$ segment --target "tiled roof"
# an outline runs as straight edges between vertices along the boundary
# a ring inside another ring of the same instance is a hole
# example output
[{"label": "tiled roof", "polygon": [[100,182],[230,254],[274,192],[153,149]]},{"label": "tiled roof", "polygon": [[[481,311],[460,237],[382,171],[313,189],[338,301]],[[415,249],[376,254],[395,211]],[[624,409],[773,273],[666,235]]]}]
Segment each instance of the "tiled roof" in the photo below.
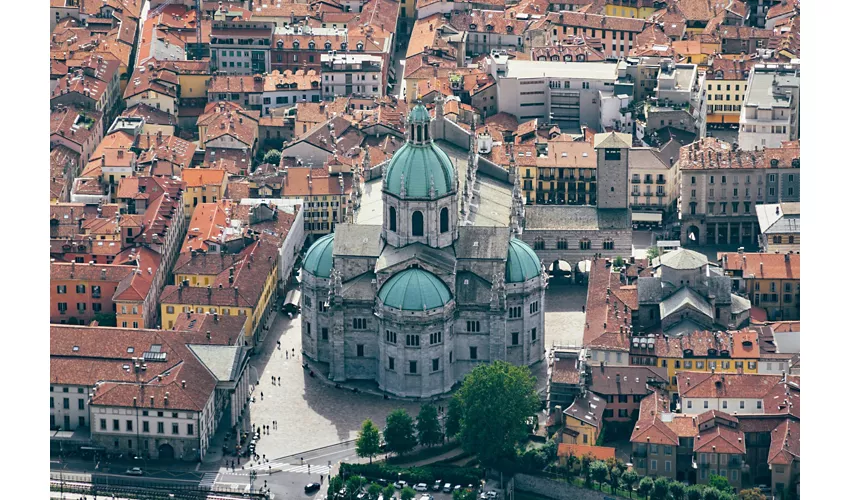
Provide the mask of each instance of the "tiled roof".
[{"label": "tiled roof", "polygon": [[143,103],[139,103],[126,109],[121,115],[124,117],[137,117],[144,118],[146,124],[155,125],[164,125],[177,126],[177,118],[173,115],[156,108]]},{"label": "tiled roof", "polygon": [[564,410],[564,414],[577,419],[587,424],[597,427],[601,425],[603,415],[607,404],[605,400],[590,392],[586,392],[584,396],[575,398],[572,404],[568,408]]},{"label": "tiled roof", "polygon": [[182,178],[189,188],[193,187],[212,186],[220,186],[224,181],[227,175],[226,170],[217,168],[192,168],[182,170]]},{"label": "tiled roof", "polygon": [[72,280],[87,281],[119,282],[134,271],[134,266],[110,264],[100,264],[96,265],[61,262],[52,262],[50,268],[50,276],[51,282]]},{"label": "tiled roof", "polygon": [[[751,151],[733,150],[730,144],[711,137],[706,137],[696,142],[682,147],[679,153],[679,170],[742,169],[792,168],[792,161],[800,159],[799,141],[792,142],[779,148],[766,148],[760,151]],[[771,160],[777,160],[777,165],[773,168]]]},{"label": "tiled roof", "polygon": [[288,70],[283,72],[275,70],[264,76],[262,90],[266,92],[272,92],[283,89],[296,90],[305,90],[318,89],[321,82],[321,76],[314,70],[298,70],[294,72]]},{"label": "tiled roof", "polygon": [[783,0],[780,2],[775,4],[769,8],[766,14],[766,19],[770,19],[784,15],[792,13],[799,10],[799,0]]},{"label": "tiled roof", "polygon": [[678,446],[679,442],[677,433],[667,426],[662,419],[662,414],[670,413],[670,404],[668,400],[657,392],[653,392],[641,400],[640,411],[638,420],[631,435],[630,441],[636,444],[641,443],[672,446]]},{"label": "tiled roof", "polygon": [[532,29],[540,29],[548,24],[580,28],[612,30],[639,33],[643,31],[646,25],[646,20],[575,12],[564,11],[559,13],[549,13],[544,17],[533,22],[531,26]]},{"label": "tiled roof", "polygon": [[679,392],[681,398],[727,398],[750,399],[762,399],[776,387],[782,380],[782,375],[737,374],[727,373],[694,372],[677,372]]},{"label": "tiled roof", "polygon": [[651,381],[667,384],[669,378],[665,369],[656,367],[634,366],[592,366],[587,389],[597,394],[604,395],[645,395],[652,391],[646,386]]},{"label": "tiled roof", "polygon": [[192,251],[200,251],[205,252],[209,250],[208,243],[213,242],[223,244],[224,232],[229,226],[231,204],[230,200],[221,200],[215,203],[200,203],[195,207],[188,227],[187,234],[181,249],[181,253],[186,253]]},{"label": "tiled roof", "polygon": [[51,135],[56,134],[66,139],[81,145],[85,143],[97,129],[97,124],[102,118],[102,113],[94,110],[85,110],[72,105],[68,106],[58,106],[51,110],[50,119],[50,129]]},{"label": "tiled roof", "polygon": [[611,333],[617,338],[622,338],[621,344],[628,350],[628,334],[622,332],[620,328],[631,327],[631,321],[632,313],[638,306],[636,294],[621,292],[622,285],[618,273],[611,273],[611,268],[607,267],[605,259],[593,259],[589,276],[586,312],[586,323],[584,331],[584,345],[590,344],[605,333]]},{"label": "tiled roof", "polygon": [[768,454],[768,463],[772,465],[789,465],[795,461],[799,461],[800,457],[800,424],[798,420],[788,419],[771,431],[771,442]]},{"label": "tiled roof", "polygon": [[744,279],[800,280],[800,254],[778,254],[756,253],[744,253],[730,252],[722,254],[726,259],[720,258],[725,270],[741,271]]},{"label": "tiled roof", "polygon": [[580,378],[580,370],[579,372],[580,362],[577,357],[573,358],[556,359],[556,360],[552,368],[551,383],[567,384],[571,384],[575,385],[579,384]]},{"label": "tiled roof", "polygon": [[247,321],[247,315],[200,314],[186,313],[181,312],[175,320],[173,330],[178,331],[193,332],[205,336],[209,333],[211,343],[216,344],[231,345],[235,338],[245,325]]},{"label": "tiled roof", "polygon": [[694,452],[699,453],[742,454],[746,454],[746,448],[744,440],[744,433],[739,429],[732,429],[723,425],[716,425],[709,429],[698,434],[694,440]]}]

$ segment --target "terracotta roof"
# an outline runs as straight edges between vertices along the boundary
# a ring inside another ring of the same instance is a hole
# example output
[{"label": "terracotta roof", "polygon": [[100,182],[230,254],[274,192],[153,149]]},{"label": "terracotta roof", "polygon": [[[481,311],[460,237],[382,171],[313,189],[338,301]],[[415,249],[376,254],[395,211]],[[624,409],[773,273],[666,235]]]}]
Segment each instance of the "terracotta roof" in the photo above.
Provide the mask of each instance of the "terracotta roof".
[{"label": "terracotta roof", "polygon": [[677,373],[680,398],[728,398],[751,399],[762,399],[782,381],[782,375],[737,374],[729,373],[691,372],[683,371]]},{"label": "terracotta roof", "polygon": [[563,11],[559,13],[549,13],[544,17],[533,22],[531,26],[532,29],[539,29],[548,24],[580,28],[612,30],[639,33],[643,31],[646,25],[646,20],[576,12]]},{"label": "terracotta roof", "polygon": [[671,421],[663,422],[680,438],[687,438],[694,437],[699,434],[699,429],[696,416],[686,415],[674,414]]},{"label": "terracotta roof", "polygon": [[735,252],[721,254],[721,260],[724,270],[732,270],[741,271],[744,279],[800,280],[800,254],[739,253]]},{"label": "terracotta roof", "polygon": [[[793,168],[792,161],[800,158],[799,140],[792,143],[788,143],[779,148],[766,148],[760,151],[752,151],[732,150],[732,145],[712,137],[705,137],[696,142],[682,147],[679,153],[679,170],[745,169]],[[773,168],[772,163],[773,159],[777,160],[777,165]]]},{"label": "terracotta roof", "polygon": [[742,454],[746,454],[746,447],[744,439],[744,433],[739,429],[732,429],[724,425],[717,425],[698,434],[694,440],[694,452],[699,453]]},{"label": "terracotta roof", "polygon": [[180,252],[185,254],[191,250],[205,252],[209,250],[208,243],[213,242],[223,245],[224,232],[229,226],[228,220],[230,216],[231,204],[230,200],[221,200],[216,203],[200,203],[195,207],[187,230],[187,234]]},{"label": "terracotta roof", "polygon": [[144,92],[152,91],[159,94],[173,98],[177,98],[177,90],[178,78],[176,72],[172,69],[166,67],[154,60],[148,60],[146,63],[134,69],[133,73],[128,82],[124,94],[124,98],[127,99]]},{"label": "terracotta roof", "polygon": [[715,55],[709,62],[706,74],[708,80],[746,80],[748,73],[752,68],[755,61],[751,60],[731,59],[724,58],[722,55]]},{"label": "terracotta roof", "polygon": [[122,255],[126,255],[138,268],[138,270],[125,277],[118,285],[112,299],[115,301],[136,301],[141,302],[145,300],[151,292],[157,293],[152,287],[161,261],[161,256],[156,252],[145,247],[138,247],[127,249],[116,257],[116,261],[121,261]]},{"label": "terracotta roof", "polygon": [[799,10],[799,0],[783,0],[780,2],[775,4],[769,8],[766,14],[766,19],[770,19],[784,15],[792,13]]},{"label": "terracotta roof", "polygon": [[237,203],[243,199],[250,198],[250,182],[246,179],[229,182],[227,187],[226,196]]},{"label": "terracotta roof", "polygon": [[630,292],[622,293],[621,288],[625,285],[621,284],[618,273],[611,273],[611,268],[607,267],[605,259],[593,259],[588,284],[588,296],[586,308],[586,323],[584,331],[584,344],[589,345],[605,333],[611,333],[613,338],[609,337],[609,341],[615,338],[622,339],[617,343],[627,351],[629,344],[628,334],[620,330],[631,326],[632,312],[638,308],[637,295]]},{"label": "terracotta roof", "polygon": [[672,446],[678,446],[679,442],[677,433],[665,424],[662,419],[662,414],[671,413],[669,401],[657,392],[654,391],[641,400],[639,417],[636,423],[630,439],[633,444],[641,443]]},{"label": "terracotta roof", "polygon": [[102,118],[102,113],[94,110],[85,110],[72,105],[70,106],[63,105],[52,108],[50,116],[50,129],[51,135],[56,134],[78,144],[83,145],[91,136],[97,128],[97,124]]},{"label": "terracotta roof", "polygon": [[182,170],[182,177],[187,186],[187,187],[218,186],[222,184],[228,173],[224,169],[214,168],[191,168]]},{"label": "terracotta roof", "polygon": [[795,461],[799,461],[800,457],[800,425],[799,421],[788,419],[771,431],[771,442],[767,460],[770,465],[789,465]]},{"label": "terracotta roof", "polygon": [[266,92],[271,92],[288,89],[291,90],[305,90],[318,89],[321,82],[321,76],[314,70],[298,70],[294,72],[288,70],[283,72],[275,70],[268,74],[263,79],[263,86],[262,90]]},{"label": "terracotta roof", "polygon": [[[675,337],[666,336],[656,339],[654,355],[660,358],[682,358],[691,357],[698,358],[705,357],[720,358],[727,354],[730,359],[755,359],[759,358],[758,335],[754,330],[747,330],[728,332],[698,330]],[[710,350],[714,350],[714,355],[710,354]]]},{"label": "terracotta roof", "polygon": [[203,126],[207,127],[205,140],[207,143],[219,137],[229,135],[250,148],[257,139],[259,116],[243,110],[239,105],[227,102],[212,102],[207,105],[203,114],[197,120],[198,127]]},{"label": "terracotta roof", "polygon": [[139,103],[126,109],[121,115],[123,117],[135,117],[144,118],[146,125],[164,125],[177,126],[177,118],[171,114],[143,103]]},{"label": "terracotta roof", "polygon": [[601,395],[646,395],[653,391],[647,386],[650,381],[666,385],[669,380],[666,369],[658,367],[636,366],[591,366],[591,374],[588,380],[588,390]]},{"label": "terracotta roof", "polygon": [[251,167],[251,153],[240,149],[218,148],[207,147],[205,150],[203,165],[213,168],[220,168],[225,170],[232,176],[246,175]]},{"label": "terracotta roof", "polygon": [[551,383],[568,384],[578,385],[580,381],[580,373],[579,369],[581,364],[578,358],[566,358],[556,359],[552,368],[551,377]]},{"label": "terracotta roof", "polygon": [[262,93],[264,89],[263,86],[263,77],[260,75],[239,75],[217,74],[211,78],[209,86],[207,90],[208,95],[222,93]]},{"label": "terracotta roof", "polygon": [[175,319],[173,330],[183,332],[191,332],[205,336],[209,333],[211,343],[229,345],[233,343],[239,333],[245,326],[247,322],[247,315],[233,315],[213,314],[205,313],[201,314],[185,313],[181,312]]},{"label": "terracotta roof", "polygon": [[352,186],[352,181],[350,176],[343,176],[343,186],[340,186],[339,177],[335,175],[330,175],[326,169],[322,168],[295,167],[288,169],[281,187],[281,195],[288,197],[335,195],[348,194]]}]

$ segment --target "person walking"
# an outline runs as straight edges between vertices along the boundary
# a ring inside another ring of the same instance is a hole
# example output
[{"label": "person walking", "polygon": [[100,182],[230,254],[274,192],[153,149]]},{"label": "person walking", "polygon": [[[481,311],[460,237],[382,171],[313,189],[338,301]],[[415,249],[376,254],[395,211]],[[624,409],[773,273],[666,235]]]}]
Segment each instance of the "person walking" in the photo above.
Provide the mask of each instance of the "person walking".
[{"label": "person walking", "polygon": [[261,392],[261,400],[265,399],[264,398],[264,395],[262,391]]}]

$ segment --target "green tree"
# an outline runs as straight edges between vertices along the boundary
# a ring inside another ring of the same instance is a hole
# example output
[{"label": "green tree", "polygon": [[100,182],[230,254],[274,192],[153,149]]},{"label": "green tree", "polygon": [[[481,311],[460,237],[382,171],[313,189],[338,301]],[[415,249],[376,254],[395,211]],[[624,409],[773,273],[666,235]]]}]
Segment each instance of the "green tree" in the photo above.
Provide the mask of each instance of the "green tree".
[{"label": "green tree", "polygon": [[344,486],[344,482],[341,476],[337,475],[329,479],[328,490],[328,495],[332,496],[339,492]]},{"label": "green tree", "polygon": [[602,483],[606,480],[608,473],[608,468],[604,461],[596,460],[589,465],[590,474],[592,481],[598,483],[601,490]]},{"label": "green tree", "polygon": [[728,479],[719,475],[711,474],[709,478],[708,486],[715,488],[720,492],[732,492],[734,491],[733,487],[729,483]]},{"label": "green tree", "polygon": [[460,424],[462,409],[462,402],[456,397],[452,397],[449,401],[447,407],[447,411],[445,423],[445,432],[447,437],[451,438],[456,436],[460,431]]},{"label": "green tree", "polygon": [[464,449],[468,452],[475,453],[482,464],[487,465],[495,464],[501,459],[510,459],[516,456],[516,444],[527,435],[527,420],[535,414],[540,402],[534,387],[534,379],[528,367],[514,365],[500,360],[488,365],[480,364],[466,376],[461,387],[456,394],[461,408],[460,429],[460,438]]},{"label": "green tree", "polygon": [[638,474],[634,470],[630,469],[624,472],[622,476],[622,482],[624,486],[625,486],[629,493],[629,497],[631,498],[633,489],[635,485],[639,482],[640,478]]},{"label": "green tree", "polygon": [[693,485],[686,488],[685,493],[687,500],[701,500],[702,496],[702,490],[699,486]]},{"label": "green tree", "polygon": [[622,469],[617,465],[612,466],[614,467],[609,467],[609,483],[614,494],[616,493],[616,489],[620,483],[620,479],[623,473]]},{"label": "green tree", "polygon": [[418,442],[424,446],[432,446],[441,442],[442,436],[441,427],[438,418],[436,407],[432,404],[426,403],[421,407],[416,420],[416,426]]},{"label": "green tree", "polygon": [[453,491],[452,500],[476,500],[476,496],[474,491],[469,489],[462,489]]},{"label": "green tree", "polygon": [[367,493],[370,499],[376,500],[381,493],[383,488],[378,483],[373,483],[368,486]]},{"label": "green tree", "polygon": [[392,484],[388,484],[382,491],[382,495],[384,498],[384,500],[388,500],[392,498],[395,493],[395,488]]},{"label": "green tree", "polygon": [[654,486],[654,481],[649,477],[643,477],[638,484],[638,491],[640,495],[647,499],[652,491]]},{"label": "green tree", "polygon": [[275,149],[270,149],[263,157],[263,163],[267,163],[272,164],[276,166],[280,164],[281,158],[281,152]]},{"label": "green tree", "polygon": [[363,422],[356,441],[356,452],[359,457],[368,457],[371,463],[374,456],[380,454],[380,431],[370,419],[367,419]]},{"label": "green tree", "polygon": [[721,492],[719,496],[720,500],[738,500],[738,498],[734,493],[728,492]]},{"label": "green tree", "polygon": [[354,498],[361,490],[366,484],[366,479],[362,476],[353,476],[347,480],[345,484],[346,492],[346,496],[349,497]]},{"label": "green tree", "polygon": [[685,485],[678,481],[672,481],[669,486],[669,490],[674,500],[684,500],[685,494]]},{"label": "green tree", "polygon": [[655,479],[653,484],[652,497],[655,500],[667,500],[670,488],[670,484],[668,478],[662,476]]},{"label": "green tree", "polygon": [[407,411],[402,409],[396,409],[387,416],[386,423],[386,427],[384,431],[384,439],[386,443],[386,449],[391,452],[401,455],[411,451],[417,444],[416,437],[414,431],[414,421]]},{"label": "green tree", "polygon": [[591,486],[590,481],[590,464],[594,461],[589,454],[584,454],[580,459],[580,470],[586,486]]},{"label": "green tree", "polygon": [[657,246],[653,246],[646,250],[646,258],[650,260],[650,264],[653,259],[657,258],[660,254],[660,252]]},{"label": "green tree", "polygon": [[760,490],[756,488],[741,490],[739,493],[740,500],[767,500],[767,498]]},{"label": "green tree", "polygon": [[702,494],[702,500],[720,500],[721,491],[714,487],[710,486],[703,489]]},{"label": "green tree", "polygon": [[409,487],[406,487],[401,490],[400,495],[400,499],[403,500],[411,500],[415,497],[416,493],[413,489]]},{"label": "green tree", "polygon": [[101,312],[94,315],[94,320],[98,322],[98,325],[104,327],[113,327],[117,326],[117,321],[115,313],[105,313]]}]

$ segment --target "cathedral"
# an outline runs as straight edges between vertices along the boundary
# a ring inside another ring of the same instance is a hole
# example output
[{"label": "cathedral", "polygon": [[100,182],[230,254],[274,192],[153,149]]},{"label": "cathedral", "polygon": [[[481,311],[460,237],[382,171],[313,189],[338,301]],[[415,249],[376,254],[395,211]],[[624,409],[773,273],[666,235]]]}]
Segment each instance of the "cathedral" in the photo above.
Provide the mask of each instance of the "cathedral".
[{"label": "cathedral", "polygon": [[518,365],[531,365],[543,359],[546,273],[536,252],[515,236],[516,223],[498,227],[472,225],[465,221],[464,194],[456,165],[434,141],[437,124],[423,105],[418,103],[409,113],[406,124],[406,142],[384,167],[380,183],[383,217],[380,226],[353,222],[338,224],[334,232],[317,240],[304,255],[302,274],[302,348],[307,359],[320,364],[332,381],[372,380],[386,393],[407,397],[429,397],[449,392],[476,364],[502,360]]}]

